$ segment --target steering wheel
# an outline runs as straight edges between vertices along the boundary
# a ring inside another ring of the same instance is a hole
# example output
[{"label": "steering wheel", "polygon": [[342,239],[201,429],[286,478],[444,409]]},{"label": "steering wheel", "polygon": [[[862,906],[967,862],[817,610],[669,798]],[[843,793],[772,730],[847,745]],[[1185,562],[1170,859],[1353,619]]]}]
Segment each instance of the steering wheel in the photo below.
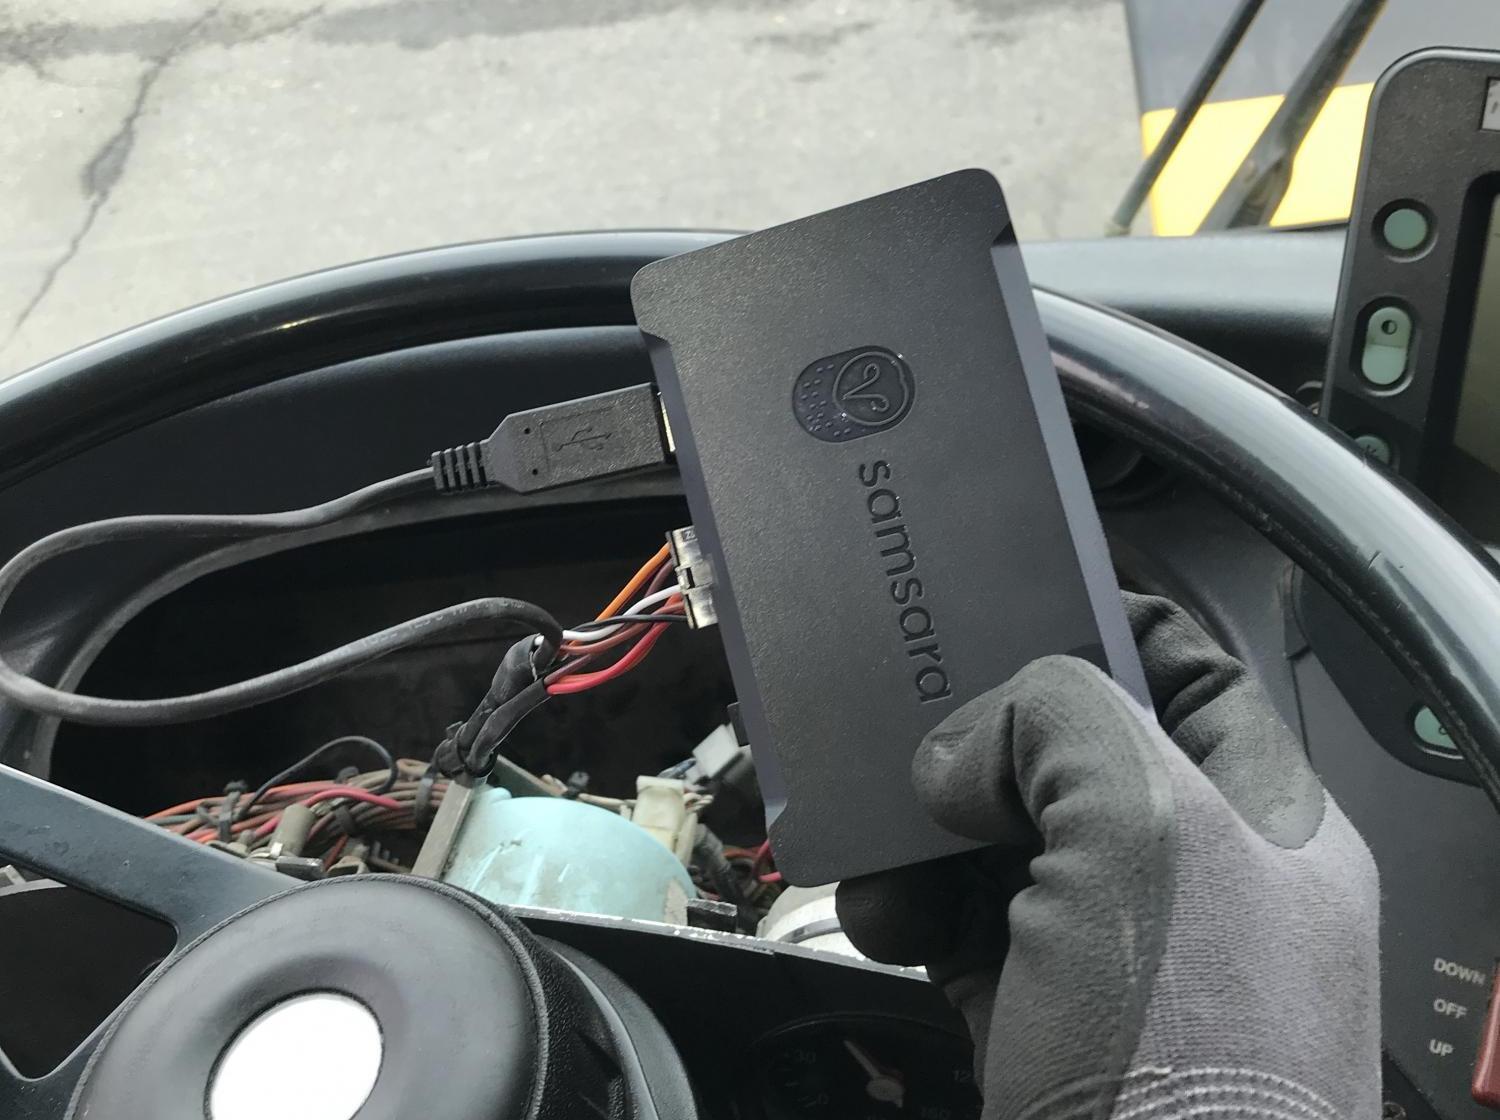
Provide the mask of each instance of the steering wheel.
[{"label": "steering wheel", "polygon": [[[57,1069],[42,1078],[24,1079],[0,1057],[0,1116],[50,1118],[95,1112],[123,1120],[201,1117],[208,1101],[217,1120],[259,1111],[258,1078],[297,1076],[295,1041],[316,1015],[345,1015],[351,1051],[333,1079],[354,1105],[322,1115],[405,1116],[416,1106],[430,1117],[550,1116],[601,1105],[616,1084],[646,1117],[670,1094],[666,1115],[693,1115],[685,1079],[637,998],[586,960],[540,943],[504,911],[430,880],[382,876],[301,885],[14,770],[0,767],[0,857],[172,923],[179,946],[111,1019]],[[1246,373],[1147,324],[1053,293],[1037,295],[1073,415],[1126,438],[1209,488],[1322,584],[1425,692],[1491,800],[1500,806],[1500,568],[1424,498],[1370,463],[1352,443]],[[135,366],[161,371],[164,347],[189,360],[166,364],[180,382],[153,397],[162,409],[183,408],[191,393],[228,391],[205,367],[265,381],[292,372],[298,347],[326,359],[332,335],[379,345],[373,322],[446,327],[456,336],[578,321],[537,307],[537,295],[580,283],[612,309],[595,322],[619,322],[631,274],[648,259],[687,245],[621,234],[613,240],[554,238],[437,251],[340,270],[198,308],[68,356],[32,375],[66,393],[86,392],[93,367],[113,367],[112,394]],[[444,964],[415,978],[401,960],[412,952]],[[94,424],[94,438],[143,416],[137,411]],[[348,996],[337,1013],[306,998],[309,992]]]}]

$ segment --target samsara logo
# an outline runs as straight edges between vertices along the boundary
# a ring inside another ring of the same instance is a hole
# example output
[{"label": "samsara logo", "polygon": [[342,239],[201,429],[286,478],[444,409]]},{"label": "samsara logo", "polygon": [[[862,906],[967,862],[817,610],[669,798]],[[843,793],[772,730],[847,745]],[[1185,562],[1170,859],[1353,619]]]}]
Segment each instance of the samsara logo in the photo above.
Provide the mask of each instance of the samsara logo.
[{"label": "samsara logo", "polygon": [[816,438],[828,442],[845,442],[892,428],[909,413],[916,392],[911,370],[899,355],[882,347],[861,347],[820,359],[803,370],[795,381],[792,401],[794,414],[803,428]]}]

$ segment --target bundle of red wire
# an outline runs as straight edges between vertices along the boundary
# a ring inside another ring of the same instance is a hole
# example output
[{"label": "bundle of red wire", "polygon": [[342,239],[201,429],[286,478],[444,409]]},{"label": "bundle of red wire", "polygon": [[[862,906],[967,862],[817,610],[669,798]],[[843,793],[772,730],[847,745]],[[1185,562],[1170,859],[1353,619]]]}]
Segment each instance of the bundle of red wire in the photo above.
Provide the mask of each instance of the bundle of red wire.
[{"label": "bundle of red wire", "polygon": [[759,884],[778,884],[782,882],[782,873],[774,869],[774,857],[770,841],[766,840],[755,849],[731,847],[725,849],[725,856],[732,861],[742,861],[748,864],[749,875]]},{"label": "bundle of red wire", "polygon": [[[222,794],[192,799],[152,814],[145,819],[196,842],[209,843],[220,838],[219,819],[226,814],[234,814],[227,827],[231,838],[252,851],[268,842],[288,805],[297,804],[316,809],[318,817],[309,840],[313,849],[324,849],[326,863],[336,859],[353,827],[360,833],[410,830],[417,827],[416,804],[426,763],[401,758],[394,778],[385,770],[356,774],[345,781],[319,780],[290,783],[269,788],[247,813],[236,812],[232,800],[243,795]],[[449,784],[441,779],[433,784],[428,796],[432,810],[440,804]]]},{"label": "bundle of red wire", "polygon": [[[665,589],[674,575],[669,548],[664,544],[599,614],[590,630],[564,632],[569,638],[560,648],[561,663],[549,671],[545,678],[549,695],[563,695],[585,691],[616,679],[639,665],[672,622],[684,617],[681,595]],[[621,648],[626,651],[607,667],[585,672],[579,671],[592,664],[597,664],[604,654]],[[630,617],[651,606],[653,618],[667,618],[662,621],[629,621]],[[623,610],[624,620],[606,625],[610,619],[618,617]],[[639,601],[630,609],[623,609],[639,596]]]}]

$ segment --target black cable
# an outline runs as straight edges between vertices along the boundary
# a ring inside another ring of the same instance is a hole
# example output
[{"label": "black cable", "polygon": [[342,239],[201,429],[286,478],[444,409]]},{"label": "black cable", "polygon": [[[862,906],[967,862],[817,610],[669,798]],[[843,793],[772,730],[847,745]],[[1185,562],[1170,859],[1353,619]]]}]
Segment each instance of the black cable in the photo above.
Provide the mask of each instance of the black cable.
[{"label": "black cable", "polygon": [[500,746],[519,723],[529,714],[549,699],[545,680],[535,680],[510,699],[497,707],[483,723],[470,748],[466,761],[466,768],[471,775],[478,776],[488,775],[495,765]]},{"label": "black cable", "polygon": [[444,775],[451,778],[464,774],[474,774],[471,765],[471,752],[482,729],[495,712],[539,678],[532,641],[524,640],[512,644],[497,667],[485,695],[467,719],[448,728],[445,737],[434,750],[432,761]]},{"label": "black cable", "polygon": [[345,836],[353,836],[359,829],[359,825],[354,815],[350,810],[348,806],[339,802],[333,802],[328,814]]},{"label": "black cable", "polygon": [[509,649],[497,669],[484,698],[466,720],[449,728],[447,734],[434,751],[432,762],[439,772],[450,778],[487,776],[496,764],[499,747],[524,717],[549,699],[545,680],[538,675],[538,662],[545,667],[551,657],[538,658],[533,639],[522,639]]},{"label": "black cable", "polygon": [[740,932],[755,932],[759,918],[725,853],[723,841],[708,827],[700,824],[696,834],[692,854],[695,863],[709,879],[722,898],[736,907]]},{"label": "black cable", "polygon": [[224,791],[225,795],[216,817],[215,826],[218,840],[226,845],[233,840],[232,825],[237,820],[236,809],[238,803],[248,787],[247,782],[235,781],[228,784]]},{"label": "black cable", "polygon": [[235,820],[242,820],[249,816],[249,812],[269,790],[284,783],[313,764],[326,753],[340,746],[352,743],[368,748],[381,759],[382,766],[387,772],[386,778],[372,792],[384,795],[393,785],[398,777],[394,757],[388,749],[374,739],[362,735],[347,734],[324,743],[308,754],[268,779],[251,794],[235,815]]},{"label": "black cable", "polygon": [[[289,667],[233,684],[187,696],[140,700],[109,699],[76,694],[53,688],[33,679],[0,660],[0,695],[32,711],[81,723],[106,726],[149,726],[210,718],[294,693],[390,653],[483,622],[519,623],[544,638],[543,661],[562,643],[561,628],[549,613],[532,604],[506,598],[485,598],[459,604],[400,623]],[[301,510],[249,515],[141,515],[116,518],[63,529],[25,548],[0,569],[0,611],[26,575],[51,559],[82,548],[110,542],[165,536],[251,538],[321,527],[354,514],[431,489],[431,475],[425,471],[414,471]]]}]

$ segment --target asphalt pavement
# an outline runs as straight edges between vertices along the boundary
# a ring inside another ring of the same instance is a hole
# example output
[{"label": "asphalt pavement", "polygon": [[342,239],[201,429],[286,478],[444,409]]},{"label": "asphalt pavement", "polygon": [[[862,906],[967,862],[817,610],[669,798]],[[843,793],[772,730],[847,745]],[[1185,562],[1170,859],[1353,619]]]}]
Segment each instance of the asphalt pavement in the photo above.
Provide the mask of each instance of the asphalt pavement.
[{"label": "asphalt pavement", "polygon": [[230,292],[331,265],[440,244],[553,231],[621,227],[749,228],[774,223],[961,166],[988,166],[1004,183],[1023,239],[1096,235],[1138,158],[1140,134],[1120,0],[226,0],[0,0],[0,378],[127,326]]}]

